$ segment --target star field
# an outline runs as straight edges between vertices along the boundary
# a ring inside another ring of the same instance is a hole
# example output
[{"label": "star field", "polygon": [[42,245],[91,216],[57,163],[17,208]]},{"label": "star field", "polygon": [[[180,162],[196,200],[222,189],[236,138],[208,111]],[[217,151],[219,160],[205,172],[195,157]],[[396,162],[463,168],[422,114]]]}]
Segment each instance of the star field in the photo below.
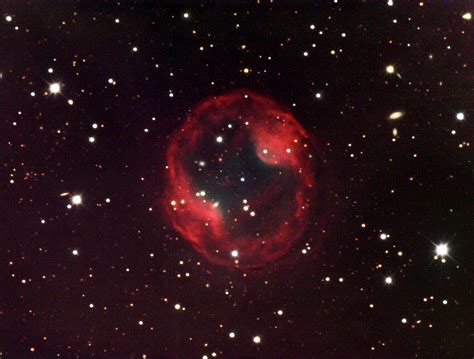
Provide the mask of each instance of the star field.
[{"label": "star field", "polygon": [[[322,2],[221,4],[130,2],[3,2],[0,13],[0,106],[1,110],[0,291],[0,357],[9,358],[442,358],[470,358],[474,355],[473,268],[474,198],[473,145],[473,4],[468,1],[411,2],[398,0],[359,2],[334,1]],[[202,103],[213,104],[215,112],[195,110]],[[254,98],[266,98],[250,111],[246,104]],[[228,97],[240,105],[226,107]],[[190,118],[198,121],[186,128]]]}]

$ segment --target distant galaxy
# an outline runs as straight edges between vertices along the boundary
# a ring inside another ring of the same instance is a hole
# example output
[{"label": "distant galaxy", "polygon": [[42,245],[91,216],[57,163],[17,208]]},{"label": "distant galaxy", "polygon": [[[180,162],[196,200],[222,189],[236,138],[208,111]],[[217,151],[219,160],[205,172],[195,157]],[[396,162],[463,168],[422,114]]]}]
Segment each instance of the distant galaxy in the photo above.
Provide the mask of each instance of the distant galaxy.
[{"label": "distant galaxy", "polygon": [[241,90],[206,99],[193,109],[182,126],[172,135],[167,152],[167,170],[168,184],[164,204],[169,219],[175,229],[212,263],[243,268],[259,268],[284,256],[297,242],[306,226],[310,211],[316,204],[312,201],[321,183],[316,183],[315,176],[315,163],[320,154],[315,153],[314,138],[310,136],[290,112],[279,105],[272,99],[254,92]]}]

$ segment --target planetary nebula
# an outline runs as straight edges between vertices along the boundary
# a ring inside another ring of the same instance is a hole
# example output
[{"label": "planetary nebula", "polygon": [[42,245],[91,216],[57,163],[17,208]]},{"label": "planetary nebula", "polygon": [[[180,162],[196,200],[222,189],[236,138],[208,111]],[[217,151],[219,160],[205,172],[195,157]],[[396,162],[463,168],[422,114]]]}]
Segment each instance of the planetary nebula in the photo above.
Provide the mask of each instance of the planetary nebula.
[{"label": "planetary nebula", "polygon": [[242,268],[260,268],[283,257],[296,247],[314,209],[317,186],[315,172],[316,154],[313,139],[290,113],[270,98],[247,91],[237,91],[204,100],[191,111],[181,127],[172,134],[166,153],[166,169],[167,183],[163,198],[165,211],[170,223],[197,251],[214,264]]}]

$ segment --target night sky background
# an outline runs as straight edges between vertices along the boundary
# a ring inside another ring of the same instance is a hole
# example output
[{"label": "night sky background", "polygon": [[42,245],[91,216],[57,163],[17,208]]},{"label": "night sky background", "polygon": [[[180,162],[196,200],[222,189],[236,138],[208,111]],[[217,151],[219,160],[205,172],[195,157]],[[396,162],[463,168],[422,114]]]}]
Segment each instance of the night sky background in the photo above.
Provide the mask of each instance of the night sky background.
[{"label": "night sky background", "polygon": [[[473,240],[474,228],[474,175],[473,170],[474,72],[473,3],[469,1],[392,1],[366,2],[296,2],[302,6],[264,3],[166,5],[157,2],[43,1],[4,1],[0,6],[0,179],[0,357],[11,358],[364,358],[471,358],[474,354]],[[289,110],[307,131],[316,137],[330,173],[325,201],[313,215],[325,221],[310,222],[301,243],[311,236],[314,244],[308,254],[295,247],[293,259],[255,271],[227,268],[210,264],[165,220],[160,198],[165,188],[165,152],[170,136],[200,100],[245,88],[270,97]],[[435,258],[441,244],[449,251]]]}]

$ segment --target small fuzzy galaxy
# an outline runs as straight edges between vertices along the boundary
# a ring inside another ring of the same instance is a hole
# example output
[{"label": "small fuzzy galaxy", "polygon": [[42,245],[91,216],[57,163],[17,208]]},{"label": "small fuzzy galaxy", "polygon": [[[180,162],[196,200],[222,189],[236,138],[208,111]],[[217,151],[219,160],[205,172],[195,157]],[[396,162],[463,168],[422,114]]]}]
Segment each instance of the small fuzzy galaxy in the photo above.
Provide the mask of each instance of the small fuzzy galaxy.
[{"label": "small fuzzy galaxy", "polygon": [[0,183],[0,358],[273,359],[472,359],[474,355],[474,124],[474,3],[470,1],[202,1],[24,1],[3,1],[0,5]]}]

